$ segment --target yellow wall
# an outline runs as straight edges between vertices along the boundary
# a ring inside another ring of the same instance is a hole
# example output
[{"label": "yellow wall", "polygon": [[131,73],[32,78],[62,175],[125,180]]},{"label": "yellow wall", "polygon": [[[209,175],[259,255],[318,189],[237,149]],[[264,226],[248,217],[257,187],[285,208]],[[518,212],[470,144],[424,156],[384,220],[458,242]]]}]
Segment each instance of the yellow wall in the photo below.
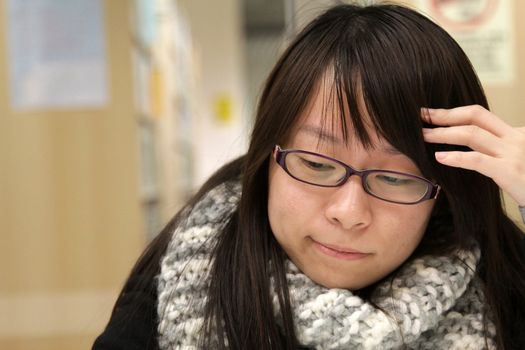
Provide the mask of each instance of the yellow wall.
[{"label": "yellow wall", "polygon": [[45,110],[29,113],[21,113],[10,109],[9,96],[5,12],[6,1],[1,0],[0,6],[0,44],[0,277],[0,349],[76,349],[89,347],[95,334],[106,322],[117,291],[144,244],[139,197],[137,127],[134,114],[130,50],[129,0],[104,0],[107,57],[110,97],[108,105],[100,109],[64,110]]}]

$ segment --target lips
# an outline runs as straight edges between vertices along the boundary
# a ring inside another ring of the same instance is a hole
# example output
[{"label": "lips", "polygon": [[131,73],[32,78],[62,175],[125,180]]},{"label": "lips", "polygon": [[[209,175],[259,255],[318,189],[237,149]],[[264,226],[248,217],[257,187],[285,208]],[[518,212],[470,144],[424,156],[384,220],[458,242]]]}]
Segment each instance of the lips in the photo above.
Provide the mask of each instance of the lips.
[{"label": "lips", "polygon": [[328,256],[343,260],[355,260],[364,258],[371,255],[371,253],[366,253],[356,250],[352,248],[344,247],[323,243],[318,242],[313,240],[314,247],[320,252]]},{"label": "lips", "polygon": [[361,254],[365,254],[363,252],[349,248],[345,248],[329,244],[322,243],[316,242],[330,249],[343,253],[350,253]]}]

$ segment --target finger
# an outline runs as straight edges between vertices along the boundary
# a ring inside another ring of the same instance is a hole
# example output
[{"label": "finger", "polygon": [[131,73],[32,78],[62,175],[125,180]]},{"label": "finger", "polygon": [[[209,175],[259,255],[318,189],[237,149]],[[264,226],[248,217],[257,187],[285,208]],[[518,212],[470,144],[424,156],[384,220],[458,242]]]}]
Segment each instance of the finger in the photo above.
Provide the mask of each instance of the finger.
[{"label": "finger", "polygon": [[468,125],[464,126],[454,126],[443,128],[423,129],[423,134],[425,142],[468,146],[474,150],[493,156],[498,156],[507,149],[501,139],[485,130],[473,125]]},{"label": "finger", "polygon": [[494,180],[499,187],[506,192],[519,203],[525,203],[525,193],[523,190],[525,183],[523,176],[523,163],[519,162],[510,162],[503,159],[495,158],[475,151],[469,152],[436,152],[435,156],[437,161],[444,165],[471,170],[476,171]]},{"label": "finger", "polygon": [[514,129],[494,114],[479,105],[473,105],[469,106],[463,106],[450,109],[425,109],[422,114],[423,120],[431,124],[440,126],[475,125],[488,131],[498,136],[501,136],[513,131]]},{"label": "finger", "polygon": [[494,172],[499,168],[499,159],[490,156],[476,151],[467,152],[453,151],[448,152],[436,152],[435,155],[437,161],[442,164],[449,166],[472,170],[476,171],[493,179]]}]

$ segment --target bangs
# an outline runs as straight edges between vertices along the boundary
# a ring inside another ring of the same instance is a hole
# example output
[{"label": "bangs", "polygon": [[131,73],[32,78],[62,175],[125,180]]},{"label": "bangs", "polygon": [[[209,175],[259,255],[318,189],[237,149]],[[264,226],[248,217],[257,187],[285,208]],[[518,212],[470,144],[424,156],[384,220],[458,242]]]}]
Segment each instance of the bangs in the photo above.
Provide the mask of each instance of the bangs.
[{"label": "bangs", "polygon": [[[427,158],[422,132],[423,123],[420,115],[421,107],[428,106],[423,95],[417,96],[415,92],[423,90],[417,86],[417,72],[400,68],[407,65],[405,56],[396,57],[384,55],[385,48],[360,36],[354,36],[352,44],[340,45],[332,58],[332,63],[319,79],[315,93],[324,95],[323,103],[322,128],[329,130],[331,134],[342,134],[344,143],[359,142],[366,150],[377,147],[372,141],[377,138],[385,139],[391,146],[415,161],[421,167]],[[393,65],[392,60],[398,63]]]},{"label": "bangs", "polygon": [[[484,99],[469,95],[471,90],[461,81],[477,81],[476,75],[465,77],[466,72],[460,68],[470,64],[464,53],[447,33],[422,15],[397,10],[393,5],[388,12],[378,7],[356,8],[340,9],[341,20],[334,23],[330,30],[332,43],[329,47],[332,51],[324,53],[330,63],[320,80],[330,80],[328,99],[325,103],[324,127],[333,129],[340,126],[345,142],[354,138],[366,148],[373,148],[371,132],[384,139],[393,147],[413,160],[425,176],[430,176],[436,146],[425,144],[422,134],[422,127],[426,127],[421,118],[421,108],[449,108],[472,103],[483,103]],[[351,129],[354,135],[347,135]]]},{"label": "bangs", "polygon": [[[259,106],[256,123],[258,145],[267,145],[268,149],[290,137],[291,131],[315,96],[324,88],[325,96],[322,127],[343,135],[344,141],[353,140],[360,142],[366,148],[373,148],[372,140],[377,136],[414,161],[425,177],[433,178],[437,163],[432,155],[435,151],[453,149],[458,146],[425,144],[422,133],[422,127],[432,127],[423,123],[421,116],[421,108],[451,108],[463,105],[476,104],[488,107],[483,91],[468,59],[456,42],[442,29],[421,14],[393,5],[385,5],[365,7],[342,5],[329,10],[305,27],[284,54],[269,78]],[[267,154],[261,153],[259,159],[264,160]]]},{"label": "bangs", "polygon": [[[396,100],[403,100],[403,90],[398,88],[395,94],[389,94],[390,91],[380,84],[384,79],[367,81],[361,68],[357,63],[349,66],[343,67],[337,65],[331,66],[321,78],[311,98],[313,101],[316,94],[323,96],[322,105],[321,128],[328,131],[322,134],[334,135],[341,134],[343,143],[347,146],[351,143],[358,142],[366,149],[374,149],[381,145],[375,143],[378,138],[386,140],[395,149],[413,159],[425,159],[427,155],[425,151],[425,145],[422,134],[423,123],[420,116],[421,105],[415,104],[409,91],[405,91],[407,98],[404,104]],[[319,139],[318,144],[322,143],[323,139]],[[367,87],[372,84],[373,88]]]}]

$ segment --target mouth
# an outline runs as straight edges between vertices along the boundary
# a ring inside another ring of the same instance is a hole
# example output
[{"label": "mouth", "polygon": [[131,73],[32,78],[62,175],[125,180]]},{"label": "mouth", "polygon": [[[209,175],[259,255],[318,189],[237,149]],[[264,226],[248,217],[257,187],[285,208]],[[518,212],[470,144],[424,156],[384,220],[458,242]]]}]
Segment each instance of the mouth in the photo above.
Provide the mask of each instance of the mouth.
[{"label": "mouth", "polygon": [[366,253],[356,250],[352,248],[335,246],[335,245],[326,244],[318,242],[312,239],[314,247],[320,252],[325,255],[335,258],[343,260],[356,260],[364,258],[371,255],[371,253]]}]

